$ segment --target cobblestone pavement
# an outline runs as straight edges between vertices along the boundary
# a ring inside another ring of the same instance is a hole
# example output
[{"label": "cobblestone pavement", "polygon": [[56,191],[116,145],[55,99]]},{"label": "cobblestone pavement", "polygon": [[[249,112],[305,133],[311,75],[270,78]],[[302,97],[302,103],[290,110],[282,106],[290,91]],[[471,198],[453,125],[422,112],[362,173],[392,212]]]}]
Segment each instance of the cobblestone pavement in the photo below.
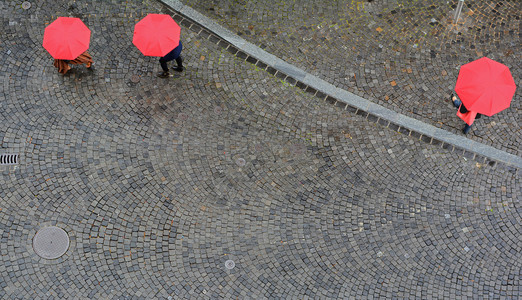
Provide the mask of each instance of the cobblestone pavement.
[{"label": "cobblestone pavement", "polygon": [[[350,0],[336,1],[304,0],[245,1],[181,0],[186,4],[215,20],[232,31],[269,52],[337,86],[395,111],[460,135],[464,123],[455,116],[455,110],[449,101],[461,65],[484,56],[509,65],[518,87],[522,82],[520,35],[522,1],[466,0],[456,26],[454,20],[458,0],[388,0],[384,1]],[[522,93],[520,87],[516,93],[511,107],[495,116],[479,120],[467,137],[520,156],[522,135],[520,124],[521,98]]]},{"label": "cobblestone pavement", "polygon": [[[99,0],[86,2],[35,1],[29,10],[22,10],[19,1],[0,1],[1,26],[0,154],[20,153],[20,164],[0,167],[0,299],[155,299],[392,298],[521,298],[521,188],[519,171],[499,166],[484,165],[382,127],[322,101],[237,58],[210,41],[182,27],[186,72],[166,80],[154,76],[160,69],[156,58],[143,57],[131,43],[134,23],[148,13],[167,12],[157,2],[149,0],[132,2]],[[78,65],[66,76],[59,75],[41,44],[44,27],[58,16],[79,16],[92,31],[90,51],[95,61],[93,73]],[[53,225],[65,229],[72,240],[67,253],[55,261],[37,257],[32,247],[32,238],[40,228]],[[225,264],[229,259],[236,264],[231,270]]]}]

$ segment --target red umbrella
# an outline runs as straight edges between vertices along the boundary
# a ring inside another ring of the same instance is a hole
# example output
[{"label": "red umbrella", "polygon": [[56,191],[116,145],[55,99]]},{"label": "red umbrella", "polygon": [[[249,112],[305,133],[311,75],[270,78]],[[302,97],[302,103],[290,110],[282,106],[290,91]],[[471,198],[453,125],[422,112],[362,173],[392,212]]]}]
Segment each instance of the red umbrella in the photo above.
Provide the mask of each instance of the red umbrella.
[{"label": "red umbrella", "polygon": [[162,57],[164,56],[179,45],[180,35],[180,27],[169,15],[159,14],[149,14],[134,26],[133,44],[146,56],[157,56]]},{"label": "red umbrella", "polygon": [[56,59],[73,60],[89,48],[89,44],[91,31],[87,27],[79,18],[60,17],[47,27],[44,32],[43,47]]},{"label": "red umbrella", "polygon": [[468,110],[491,116],[509,107],[516,89],[516,85],[508,67],[502,64],[485,57],[461,66],[455,89],[456,92],[465,106]]}]

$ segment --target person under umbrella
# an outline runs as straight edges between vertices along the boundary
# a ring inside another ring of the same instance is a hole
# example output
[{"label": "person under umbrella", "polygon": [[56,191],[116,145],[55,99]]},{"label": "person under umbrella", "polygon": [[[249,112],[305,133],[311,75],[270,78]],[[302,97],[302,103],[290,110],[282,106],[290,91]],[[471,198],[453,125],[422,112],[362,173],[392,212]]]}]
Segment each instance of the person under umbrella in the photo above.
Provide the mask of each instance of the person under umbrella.
[{"label": "person under umbrella", "polygon": [[466,134],[470,132],[474,120],[479,119],[481,118],[482,114],[475,112],[469,111],[464,105],[461,100],[460,100],[454,95],[452,95],[451,99],[453,103],[454,106],[458,109],[457,116],[462,119],[465,123],[465,127],[463,129],[463,133]]},{"label": "person under umbrella", "polygon": [[86,64],[87,68],[91,68],[93,61],[91,55],[86,51],[89,47],[90,37],[91,32],[79,18],[60,17],[45,28],[43,43],[43,47],[54,57],[54,65],[60,73],[65,74],[72,68],[68,64]]},{"label": "person under umbrella", "polygon": [[509,107],[516,89],[516,85],[508,67],[486,57],[484,57],[461,66],[457,80],[455,90],[460,100],[458,100],[452,96],[453,104],[459,108],[457,115],[467,123],[463,131],[464,135],[469,132],[475,118],[479,118],[481,114],[491,116]]},{"label": "person under umbrella", "polygon": [[184,70],[183,61],[180,55],[182,48],[182,44],[180,40],[180,26],[173,20],[171,16],[163,14],[149,14],[137,23],[134,28],[133,43],[145,56],[157,56],[161,57],[159,61],[163,71],[157,75],[160,77],[165,78],[170,76],[169,70],[167,64],[168,61],[176,60],[178,67],[173,69],[180,72]]}]

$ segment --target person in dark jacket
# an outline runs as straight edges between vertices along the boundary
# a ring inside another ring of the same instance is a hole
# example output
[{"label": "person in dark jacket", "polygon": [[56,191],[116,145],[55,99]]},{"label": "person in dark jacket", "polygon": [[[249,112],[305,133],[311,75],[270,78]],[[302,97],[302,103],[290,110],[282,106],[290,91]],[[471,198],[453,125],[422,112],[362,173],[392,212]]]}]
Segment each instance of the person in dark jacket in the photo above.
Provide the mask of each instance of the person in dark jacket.
[{"label": "person in dark jacket", "polygon": [[[464,105],[461,100],[460,100],[454,95],[452,95],[452,101],[455,107],[458,108],[460,113],[465,114],[469,112],[469,111]],[[468,125],[466,122],[464,129],[463,128],[463,133],[465,134],[469,133],[470,129],[471,129],[472,125]],[[475,118],[476,119],[482,118],[480,117],[483,116],[479,113],[478,112]]]},{"label": "person in dark jacket", "polygon": [[163,70],[163,72],[158,73],[158,77],[165,78],[169,77],[170,75],[169,70],[167,64],[167,62],[174,60],[176,60],[177,66],[176,68],[172,67],[176,71],[181,72],[185,69],[184,68],[182,64],[183,61],[181,55],[180,56],[182,49],[182,43],[183,42],[179,41],[179,45],[163,57],[159,59],[160,64]]}]

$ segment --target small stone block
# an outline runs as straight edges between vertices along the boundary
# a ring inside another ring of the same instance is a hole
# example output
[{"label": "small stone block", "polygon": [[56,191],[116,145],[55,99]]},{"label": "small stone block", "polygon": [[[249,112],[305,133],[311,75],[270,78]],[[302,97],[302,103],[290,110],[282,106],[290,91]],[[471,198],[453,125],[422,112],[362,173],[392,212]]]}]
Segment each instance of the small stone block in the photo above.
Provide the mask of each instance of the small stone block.
[{"label": "small stone block", "polygon": [[356,114],[361,116],[365,118],[368,116],[368,112],[364,111],[365,110],[358,109],[356,113]]},{"label": "small stone block", "polygon": [[387,127],[389,123],[389,121],[384,119],[380,118],[378,121],[379,124],[384,126]]},{"label": "small stone block", "polygon": [[283,80],[287,77],[287,75],[279,71],[274,75],[277,77]]},{"label": "small stone block", "polygon": [[257,59],[251,56],[250,56],[245,60],[250,63],[255,64],[257,63]]},{"label": "small stone block", "polygon": [[380,119],[376,116],[372,114],[369,114],[367,118],[370,122],[374,122],[374,123],[378,121],[376,120]]},{"label": "small stone block", "polygon": [[227,48],[229,45],[229,43],[223,40],[221,40],[218,42],[218,46],[222,47],[223,48]]},{"label": "small stone block", "polygon": [[226,50],[233,55],[235,55],[238,51],[239,50],[235,47],[231,45],[230,44]]},{"label": "small stone block", "polygon": [[198,25],[194,24],[190,27],[190,31],[191,30],[196,33],[199,33],[200,32],[202,28]]},{"label": "small stone block", "polygon": [[208,31],[204,29],[198,34],[203,38],[205,38],[205,39],[210,37],[211,35],[212,34]]},{"label": "small stone block", "polygon": [[388,126],[388,128],[389,128],[394,131],[398,131],[398,130],[400,126],[394,123],[390,122]]},{"label": "small stone block", "polygon": [[421,138],[421,140],[427,143],[431,143],[432,137],[424,135],[422,135]]},{"label": "small stone block", "polygon": [[241,51],[239,51],[236,53],[236,57],[240,58],[241,59],[246,59],[248,55],[245,53]]},{"label": "small stone block", "polygon": [[400,127],[398,131],[403,134],[408,136],[409,135],[411,131],[408,128]]},{"label": "small stone block", "polygon": [[410,136],[418,140],[423,135],[419,133],[414,131],[411,131]]},{"label": "small stone block", "polygon": [[475,154],[472,152],[468,151],[464,151],[463,156],[469,159],[472,159],[473,161]]},{"label": "small stone block", "polygon": [[296,84],[296,88],[297,87],[304,90],[305,88],[306,90],[307,85],[302,82],[298,81]]},{"label": "small stone block", "polygon": [[193,25],[192,21],[188,20],[189,19],[185,19],[183,20],[179,23],[185,27],[191,27],[189,26]]},{"label": "small stone block", "polygon": [[287,77],[286,78],[286,82],[287,82],[291,85],[295,85],[297,81],[293,78],[289,76]]},{"label": "small stone block", "polygon": [[308,93],[313,94],[311,95],[316,95],[314,94],[318,91],[317,90],[309,86],[308,86],[305,91]]},{"label": "small stone block", "polygon": [[484,164],[486,162],[486,158],[483,156],[476,154],[474,160],[479,163]]},{"label": "small stone block", "polygon": [[431,144],[435,146],[440,146],[442,143],[443,142],[437,139],[433,138]]},{"label": "small stone block", "polygon": [[258,61],[256,65],[258,67],[262,69],[266,69],[267,66],[268,65],[260,61]]},{"label": "small stone block", "polygon": [[214,35],[210,35],[209,39],[212,43],[217,44],[220,40],[220,38]]},{"label": "small stone block", "polygon": [[347,105],[346,103],[339,101],[337,101],[335,105],[336,106],[344,110]]},{"label": "small stone block", "polygon": [[334,98],[330,96],[327,96],[326,101],[328,103],[333,105],[335,104],[337,100]]},{"label": "small stone block", "polygon": [[316,96],[318,98],[322,100],[324,100],[326,96],[326,94],[320,91],[317,91]]}]

